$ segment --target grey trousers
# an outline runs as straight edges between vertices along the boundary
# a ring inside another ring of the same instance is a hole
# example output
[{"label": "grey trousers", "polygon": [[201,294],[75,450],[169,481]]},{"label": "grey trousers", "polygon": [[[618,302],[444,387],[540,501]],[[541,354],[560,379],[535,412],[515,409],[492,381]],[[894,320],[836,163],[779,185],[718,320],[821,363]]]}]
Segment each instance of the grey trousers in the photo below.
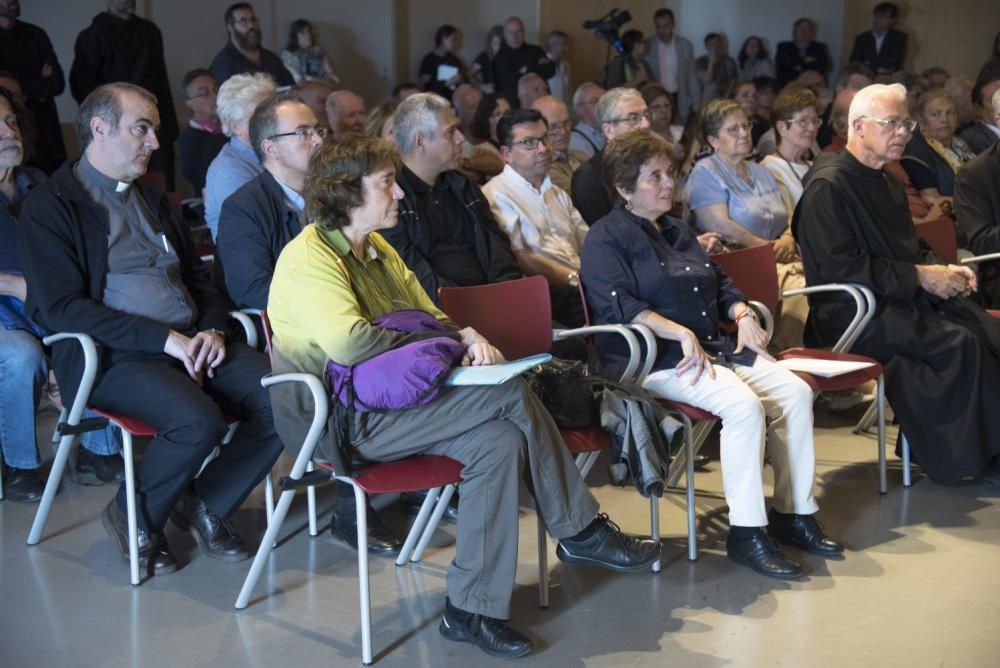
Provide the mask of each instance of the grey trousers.
[{"label": "grey trousers", "polygon": [[372,461],[388,461],[416,454],[433,454],[451,457],[463,464],[455,557],[449,569],[447,588],[451,603],[462,610],[502,619],[508,619],[517,561],[518,523],[518,482],[523,473],[535,498],[538,511],[551,535],[558,539],[573,536],[587,526],[597,515],[598,505],[584,483],[548,412],[520,378],[501,385],[443,388],[438,398],[426,406],[384,414],[370,413],[357,416],[354,445],[360,458]]}]

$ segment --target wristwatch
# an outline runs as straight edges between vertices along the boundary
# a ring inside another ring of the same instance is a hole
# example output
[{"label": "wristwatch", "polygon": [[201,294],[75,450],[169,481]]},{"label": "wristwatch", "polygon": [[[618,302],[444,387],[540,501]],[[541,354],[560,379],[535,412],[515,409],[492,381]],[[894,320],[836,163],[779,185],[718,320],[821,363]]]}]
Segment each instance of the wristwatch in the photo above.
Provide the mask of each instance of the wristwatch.
[{"label": "wristwatch", "polygon": [[567,276],[569,285],[575,288],[579,286],[579,280],[577,272],[572,272]]}]

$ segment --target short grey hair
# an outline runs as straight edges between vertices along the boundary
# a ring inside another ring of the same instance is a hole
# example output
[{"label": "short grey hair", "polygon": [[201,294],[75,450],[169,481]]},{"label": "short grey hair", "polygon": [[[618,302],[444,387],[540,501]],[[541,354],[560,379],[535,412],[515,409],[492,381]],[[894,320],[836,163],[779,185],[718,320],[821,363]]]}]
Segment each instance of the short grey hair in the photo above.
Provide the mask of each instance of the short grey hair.
[{"label": "short grey hair", "polygon": [[992,109],[995,116],[1000,116],[1000,87],[994,93],[991,99]]},{"label": "short grey hair", "polygon": [[122,111],[120,96],[124,93],[131,93],[139,96],[154,106],[158,106],[158,101],[155,95],[144,88],[130,83],[117,82],[102,85],[91,92],[80,105],[77,115],[76,124],[77,138],[81,153],[85,151],[93,140],[93,135],[90,125],[93,118],[100,118],[113,128],[117,128],[121,119]]},{"label": "short grey hair", "polygon": [[276,92],[276,86],[273,79],[269,75],[262,73],[254,74],[240,74],[232,76],[222,84],[217,95],[217,113],[225,136],[233,137],[231,125],[240,123],[250,118],[259,103]]},{"label": "short grey hair", "polygon": [[577,87],[572,97],[572,103],[574,110],[582,103],[582,99],[588,89],[592,87],[604,90],[601,86],[593,82],[588,81]]},{"label": "short grey hair", "polygon": [[451,110],[451,105],[445,98],[433,93],[421,93],[410,96],[401,102],[394,115],[394,125],[392,133],[393,141],[404,155],[411,153],[414,147],[415,134],[420,133],[426,136],[432,136],[438,127],[438,115],[442,112]]},{"label": "short grey hair", "polygon": [[614,121],[616,117],[616,110],[619,105],[629,100],[634,98],[644,102],[642,95],[634,88],[616,87],[603,94],[598,102],[595,114],[599,125]]},{"label": "short grey hair", "polygon": [[891,100],[907,106],[906,89],[902,84],[897,83],[893,84],[872,84],[857,92],[851,103],[848,115],[848,139],[854,136],[854,121],[859,118],[871,115],[875,103],[882,100]]}]

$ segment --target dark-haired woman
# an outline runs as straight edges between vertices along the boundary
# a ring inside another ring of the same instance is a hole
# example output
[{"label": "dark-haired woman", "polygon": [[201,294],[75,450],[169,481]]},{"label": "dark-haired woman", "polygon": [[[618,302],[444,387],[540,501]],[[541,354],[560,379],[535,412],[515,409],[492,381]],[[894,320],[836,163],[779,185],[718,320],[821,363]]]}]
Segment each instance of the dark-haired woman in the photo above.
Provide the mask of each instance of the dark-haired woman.
[{"label": "dark-haired woman", "polygon": [[327,53],[317,44],[315,32],[311,23],[304,19],[299,19],[292,22],[286,47],[281,53],[282,62],[292,75],[296,83],[318,79],[327,80],[334,84],[339,83],[339,79],[333,71]]},{"label": "dark-haired woman", "polygon": [[450,100],[455,89],[465,81],[464,65],[454,52],[461,47],[461,32],[455,27],[451,25],[443,25],[435,32],[435,48],[422,59],[419,71],[420,83],[425,92],[434,92]]}]

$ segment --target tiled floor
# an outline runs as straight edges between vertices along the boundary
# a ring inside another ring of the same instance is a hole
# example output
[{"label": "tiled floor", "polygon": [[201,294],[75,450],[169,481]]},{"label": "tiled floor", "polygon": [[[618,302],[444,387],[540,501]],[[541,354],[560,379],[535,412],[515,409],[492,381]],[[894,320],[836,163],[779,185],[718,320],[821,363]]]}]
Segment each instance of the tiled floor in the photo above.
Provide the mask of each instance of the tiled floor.
[{"label": "tiled floor", "polygon": [[[535,521],[526,503],[521,524],[518,583],[512,613],[517,626],[536,639],[536,652],[516,665],[575,666],[1000,666],[1000,490],[968,485],[941,487],[919,477],[913,488],[903,490],[895,458],[887,496],[877,494],[874,438],[850,434],[850,417],[817,415],[820,515],[830,533],[846,542],[850,550],[841,562],[803,556],[809,579],[790,583],[764,578],[726,561],[720,542],[727,530],[717,461],[697,477],[699,526],[703,550],[696,564],[685,560],[683,495],[671,494],[662,501],[666,567],[661,574],[616,575],[589,568],[562,567],[555,559],[550,541],[552,584],[550,609],[538,609]],[[0,501],[0,667],[117,666],[184,667],[360,665],[355,556],[325,535],[311,539],[304,530],[304,506],[298,504],[286,525],[287,541],[275,552],[249,608],[237,614],[232,607],[250,562],[228,565],[201,556],[190,537],[168,530],[171,546],[184,565],[179,572],[130,588],[127,571],[98,519],[112,489],[79,487],[66,479],[41,544],[30,548],[24,544],[35,507]],[[400,568],[384,559],[371,560],[375,653],[380,666],[473,666],[499,664],[473,648],[444,641],[437,632],[454,527],[444,524],[422,564]],[[604,508],[627,532],[647,532],[647,503],[632,490],[605,485],[600,463],[590,480]],[[262,504],[255,496],[236,519],[245,536],[259,536],[263,526]],[[401,529],[407,519],[387,510],[388,522]],[[323,494],[320,507],[329,508],[332,496]]]}]

